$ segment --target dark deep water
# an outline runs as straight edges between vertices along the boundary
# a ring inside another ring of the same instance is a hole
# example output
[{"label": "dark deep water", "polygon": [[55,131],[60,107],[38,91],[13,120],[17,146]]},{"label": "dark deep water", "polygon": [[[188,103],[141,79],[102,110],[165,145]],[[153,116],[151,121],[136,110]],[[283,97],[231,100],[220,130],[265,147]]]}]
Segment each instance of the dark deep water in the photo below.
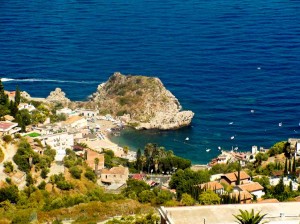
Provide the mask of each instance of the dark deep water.
[{"label": "dark deep water", "polygon": [[[228,1],[223,0],[207,1],[200,0],[176,1],[136,1],[94,1],[58,0],[48,1],[34,0],[25,1],[0,1],[0,75],[7,89],[14,89],[18,85],[33,96],[45,97],[56,87],[61,87],[72,100],[82,100],[95,91],[98,84],[107,80],[113,72],[118,71],[124,74],[140,74],[159,77],[165,85],[180,101],[184,109],[193,110],[196,114],[191,126],[175,131],[144,131],[132,134],[132,130],[126,131],[115,142],[138,148],[149,142],[156,142],[179,155],[190,159],[195,163],[205,163],[218,154],[217,147],[221,146],[227,149],[238,146],[240,150],[250,150],[252,145],[268,147],[278,141],[293,137],[300,137],[300,102],[299,98],[300,84],[300,1],[271,0],[261,1],[256,0]],[[212,149],[208,154],[206,148]],[[190,140],[185,142],[187,136]],[[283,124],[280,128],[279,121]]]}]

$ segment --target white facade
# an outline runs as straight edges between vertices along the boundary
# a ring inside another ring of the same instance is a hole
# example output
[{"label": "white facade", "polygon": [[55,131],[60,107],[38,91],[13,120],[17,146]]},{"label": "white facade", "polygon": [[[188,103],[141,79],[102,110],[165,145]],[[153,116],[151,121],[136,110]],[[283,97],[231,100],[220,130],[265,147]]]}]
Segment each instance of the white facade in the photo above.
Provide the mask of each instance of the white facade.
[{"label": "white facade", "polygon": [[82,116],[90,118],[96,117],[98,115],[98,111],[90,110],[81,110],[80,113]]},{"label": "white facade", "polygon": [[[297,182],[291,181],[293,180],[286,178],[288,177],[284,177],[283,180],[284,185],[286,186],[290,186],[290,182],[292,182],[292,189],[293,191],[297,191],[298,189],[299,184]],[[271,186],[275,186],[279,183],[280,179],[281,178],[270,178],[269,181],[270,179],[270,184]]]},{"label": "white facade", "polygon": [[258,151],[258,147],[256,146],[252,146],[252,154],[255,155],[256,155]]},{"label": "white facade", "polygon": [[20,103],[18,107],[19,111],[20,110],[26,109],[30,112],[36,109],[33,105],[26,103]]},{"label": "white facade", "polygon": [[14,134],[20,131],[21,129],[22,128],[18,127],[18,123],[16,123],[8,121],[0,121],[0,134],[5,135],[10,134]]},{"label": "white facade", "polygon": [[64,123],[66,125],[72,128],[82,129],[83,128],[87,127],[87,121],[84,117],[76,116],[72,116],[68,118]]},{"label": "white facade", "polygon": [[72,148],[74,144],[74,139],[72,134],[64,133],[59,133],[55,134],[48,135],[42,136],[40,136],[41,141],[44,145],[48,145],[52,148],[56,150],[65,150],[68,148]]}]

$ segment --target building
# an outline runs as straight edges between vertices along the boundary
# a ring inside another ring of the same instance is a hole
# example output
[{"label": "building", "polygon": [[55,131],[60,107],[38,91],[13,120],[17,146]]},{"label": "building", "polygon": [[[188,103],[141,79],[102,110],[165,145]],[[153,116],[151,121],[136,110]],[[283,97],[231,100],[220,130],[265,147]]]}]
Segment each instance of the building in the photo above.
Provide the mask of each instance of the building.
[{"label": "building", "polygon": [[21,103],[18,105],[18,109],[21,110],[27,109],[30,113],[31,112],[36,109],[33,105],[26,103]]},{"label": "building", "polygon": [[[223,174],[225,175],[221,176],[221,180],[220,181],[221,183],[225,183],[230,185],[235,186],[237,185],[238,173],[239,172],[233,172],[235,173],[231,173]],[[240,171],[240,184],[248,183],[249,182],[251,178],[246,172],[242,171]]]},{"label": "building", "polygon": [[44,145],[48,145],[52,148],[56,150],[65,150],[68,148],[72,148],[74,144],[74,139],[72,134],[64,133],[55,133],[57,134],[44,135],[39,137],[39,138]]},{"label": "building", "polygon": [[268,221],[268,224],[299,224],[300,218],[300,211],[299,213],[300,202],[284,202],[280,203],[267,203],[245,204],[214,205],[208,206],[197,206],[189,207],[191,206],[179,207],[160,207],[159,211],[161,218],[161,224],[192,224],[196,223],[201,224],[232,224],[237,222],[233,215],[240,214],[239,209],[244,210],[251,211],[252,209],[256,212],[262,212],[259,214],[266,214],[266,215],[261,222]]},{"label": "building", "polygon": [[224,193],[224,189],[223,184],[222,186],[219,182],[215,181],[211,181],[213,182],[202,183],[204,184],[197,185],[200,189],[205,191],[207,190],[211,190],[218,194],[222,194]]},{"label": "building", "polygon": [[252,195],[247,191],[233,191],[233,192],[229,194],[230,198],[236,202],[240,203],[241,204],[247,204],[251,203],[253,199],[253,195]]},{"label": "building", "polygon": [[246,191],[252,194],[253,195],[255,195],[257,199],[261,198],[265,193],[263,192],[264,188],[265,187],[261,186],[258,182],[250,182],[245,184],[239,185],[238,184],[235,188],[235,190],[240,191]]},{"label": "building", "polygon": [[104,164],[105,160],[104,155],[89,149],[85,149],[86,151],[86,157],[87,155],[86,161],[87,165],[94,170],[95,170],[95,159],[98,158],[99,160],[98,166],[98,170],[97,171],[104,169]]},{"label": "building", "polygon": [[292,151],[294,151],[296,155],[300,156],[300,139],[293,138],[290,138],[289,137],[288,142],[290,145],[291,152]]},{"label": "building", "polygon": [[[286,186],[290,186],[290,182],[292,185],[292,189],[293,191],[297,191],[299,186],[300,185],[296,182],[292,180],[287,177],[284,177],[283,180],[284,185]],[[270,182],[271,187],[272,186],[276,186],[279,182],[281,178],[282,177],[271,177],[273,178],[269,178]]]},{"label": "building", "polygon": [[18,127],[18,123],[16,123],[8,121],[0,121],[0,135],[9,135],[14,134],[20,131],[21,129],[22,128]]},{"label": "building", "polygon": [[87,126],[87,121],[84,117],[78,116],[74,115],[76,116],[72,116],[67,119],[67,120],[63,122],[63,124],[72,128],[78,128],[78,129],[82,128],[86,128]]},{"label": "building", "polygon": [[114,167],[110,169],[102,169],[101,172],[101,181],[106,184],[119,184],[126,183],[127,179],[128,181],[129,172],[128,167],[118,166],[119,167]]},{"label": "building", "polygon": [[79,111],[80,115],[81,115],[88,118],[96,118],[98,115],[99,114],[98,111],[92,110],[81,110]]}]

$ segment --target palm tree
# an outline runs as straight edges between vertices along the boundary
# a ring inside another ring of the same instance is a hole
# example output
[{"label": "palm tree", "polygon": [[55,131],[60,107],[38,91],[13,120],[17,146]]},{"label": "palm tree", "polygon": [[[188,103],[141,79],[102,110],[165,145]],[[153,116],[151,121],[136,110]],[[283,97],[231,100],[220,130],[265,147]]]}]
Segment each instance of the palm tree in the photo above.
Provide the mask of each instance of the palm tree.
[{"label": "palm tree", "polygon": [[146,158],[143,154],[140,158],[141,164],[142,165],[141,169],[143,172],[143,169],[147,159]]},{"label": "palm tree", "polygon": [[[238,220],[236,222],[240,224],[259,224],[266,215],[266,214],[261,215],[260,212],[254,214],[254,210],[252,208],[251,212],[250,212],[246,210],[242,211],[244,210],[239,209],[240,213],[241,214],[236,215],[232,215]],[[266,221],[261,224],[266,223],[267,223]]]},{"label": "palm tree", "polygon": [[159,162],[159,157],[157,154],[153,159],[153,160],[155,167],[155,172],[157,173]]}]

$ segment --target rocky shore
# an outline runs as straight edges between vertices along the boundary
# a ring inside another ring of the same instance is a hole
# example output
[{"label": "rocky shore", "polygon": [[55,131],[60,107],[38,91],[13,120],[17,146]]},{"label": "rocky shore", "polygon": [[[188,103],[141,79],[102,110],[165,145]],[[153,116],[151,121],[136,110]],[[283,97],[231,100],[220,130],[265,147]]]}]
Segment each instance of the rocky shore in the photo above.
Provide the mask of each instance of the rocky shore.
[{"label": "rocky shore", "polygon": [[167,130],[176,129],[190,125],[194,114],[192,111],[186,110],[184,111],[177,98],[168,90],[164,86],[160,79],[153,77],[134,75],[126,75],[116,72],[110,77],[108,81],[99,85],[96,92],[92,94],[89,100],[84,102],[72,102],[60,88],[57,88],[51,92],[49,96],[42,101],[56,104],[58,103],[71,108],[78,107],[97,110],[103,115],[109,114],[120,119],[127,125],[139,130],[142,129],[152,129]]}]

